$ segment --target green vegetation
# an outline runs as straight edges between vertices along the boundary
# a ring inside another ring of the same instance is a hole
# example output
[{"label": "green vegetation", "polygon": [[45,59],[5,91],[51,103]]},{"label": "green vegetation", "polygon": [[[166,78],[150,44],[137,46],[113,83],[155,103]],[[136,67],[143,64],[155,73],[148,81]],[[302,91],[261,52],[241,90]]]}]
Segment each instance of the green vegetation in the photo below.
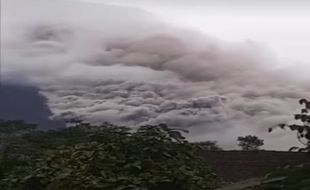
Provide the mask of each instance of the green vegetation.
[{"label": "green vegetation", "polygon": [[[310,190],[310,159],[309,162],[301,165],[293,166],[288,165],[284,167],[276,169],[270,172],[264,177],[255,179],[249,183],[245,185],[242,183],[238,187],[238,184],[231,187],[229,186],[220,190]],[[304,147],[292,147],[289,151],[297,150],[300,152],[306,152],[310,153],[310,101],[304,99],[300,99],[299,103],[304,106],[299,113],[294,115],[294,117],[298,124],[279,124],[278,127],[282,129],[289,129],[297,132],[297,138]],[[275,129],[270,127],[269,132],[271,132]]]},{"label": "green vegetation", "polygon": [[[302,105],[304,105],[305,106],[301,109],[300,113],[294,115],[295,119],[295,120],[300,121],[296,124],[290,124],[292,125],[284,124],[279,124],[278,127],[280,127],[282,129],[288,128],[289,129],[297,132],[297,137],[299,141],[304,147],[300,148],[301,147],[293,147],[289,150],[292,150],[290,151],[297,150],[300,152],[310,152],[310,101],[309,101],[305,99],[302,99],[298,102]],[[272,132],[274,128],[270,128],[268,132]]]},{"label": "green vegetation", "polygon": [[259,147],[263,145],[264,145],[264,140],[258,138],[258,137],[250,135],[243,137],[238,137],[238,139],[237,139],[239,142],[238,146],[239,146],[243,149],[241,150],[248,151],[252,151],[259,150]]},{"label": "green vegetation", "polygon": [[262,182],[264,184],[258,189],[261,190],[309,190],[310,184],[310,169],[309,165],[301,165],[297,166],[288,166],[274,171],[266,175]]},{"label": "green vegetation", "polygon": [[199,156],[199,147],[186,141],[180,130],[168,128],[164,123],[157,126],[148,125],[140,127],[134,131],[128,128],[106,124],[98,126],[80,123],[77,126],[57,131],[36,131],[33,125],[28,125],[21,122],[0,121],[1,135],[0,189],[15,190],[66,190],[71,189],[80,190],[95,189],[120,190],[183,190],[215,189],[219,184],[219,179],[210,170]]},{"label": "green vegetation", "polygon": [[218,146],[216,141],[200,141],[202,142],[198,142],[192,143],[199,146],[201,150],[208,151],[219,151],[223,150],[222,148]]},{"label": "green vegetation", "polygon": [[[310,190],[310,166],[308,163],[303,165],[295,166],[289,166],[273,171],[267,175],[265,180],[269,183],[263,185],[258,189],[263,190]],[[287,128],[297,133],[297,138],[304,147],[291,147],[290,151],[296,150],[300,152],[306,152],[310,153],[310,101],[304,99],[300,99],[299,103],[304,106],[299,113],[294,115],[295,120],[299,122],[296,124],[280,124],[277,126],[283,129]],[[273,132],[273,128],[269,128],[269,132]]]},{"label": "green vegetation", "polygon": [[[215,141],[209,141],[190,143],[183,137],[184,130],[169,128],[165,124],[141,126],[135,129],[105,123],[101,125],[92,125],[79,121],[72,127],[54,131],[41,131],[36,129],[36,125],[28,124],[21,121],[0,121],[0,189],[9,190],[113,190],[212,190],[221,186],[222,182],[209,168],[200,156],[201,150],[208,151],[218,151],[222,150]],[[288,166],[271,171],[264,177],[241,182],[219,189],[275,190],[308,190],[310,186],[310,166],[306,164],[297,166]],[[310,152],[310,102],[302,98],[299,102],[305,106],[300,113],[295,115],[295,119],[302,124],[280,124],[279,128],[288,128],[297,132],[297,137],[304,147],[294,147],[290,150],[298,150],[304,152]],[[259,150],[259,147],[263,145],[263,140],[255,136],[248,135],[244,137],[238,137],[239,145],[245,151]]]}]

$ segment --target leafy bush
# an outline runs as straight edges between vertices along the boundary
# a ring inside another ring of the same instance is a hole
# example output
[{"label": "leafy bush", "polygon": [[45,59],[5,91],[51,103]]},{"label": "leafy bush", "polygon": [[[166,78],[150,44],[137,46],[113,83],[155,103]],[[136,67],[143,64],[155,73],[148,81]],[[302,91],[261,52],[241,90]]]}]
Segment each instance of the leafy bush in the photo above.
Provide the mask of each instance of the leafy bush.
[{"label": "leafy bush", "polygon": [[35,147],[40,144],[36,158],[24,165],[12,167],[10,171],[5,173],[1,181],[1,189],[24,190],[41,190],[45,189],[52,190],[66,190],[71,189],[80,190],[95,189],[120,190],[163,190],[167,189],[171,190],[175,189],[182,190],[202,190],[214,189],[219,183],[218,177],[212,173],[199,156],[199,148],[195,145],[188,143],[182,135],[180,130],[168,128],[164,123],[157,126],[148,125],[141,127],[134,131],[126,127],[122,127],[106,124],[99,126],[94,126],[87,124],[79,124],[78,126],[60,131],[46,132],[35,132],[23,135],[21,138],[28,142],[23,145]]}]

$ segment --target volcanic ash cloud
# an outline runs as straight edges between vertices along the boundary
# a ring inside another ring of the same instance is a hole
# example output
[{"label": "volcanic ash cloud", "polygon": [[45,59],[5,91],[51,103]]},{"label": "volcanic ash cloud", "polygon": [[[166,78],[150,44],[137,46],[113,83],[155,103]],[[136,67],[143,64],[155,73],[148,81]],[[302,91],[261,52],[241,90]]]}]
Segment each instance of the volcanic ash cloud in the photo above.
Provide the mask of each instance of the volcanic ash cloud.
[{"label": "volcanic ash cloud", "polygon": [[[53,117],[76,118],[95,123],[105,121],[133,126],[138,125],[163,122],[176,127],[191,128],[193,140],[203,139],[210,134],[237,135],[234,130],[265,135],[267,128],[280,122],[286,121],[295,110],[297,100],[310,95],[309,87],[304,86],[305,81],[298,81],[285,69],[280,70],[276,69],[278,62],[269,50],[251,41],[240,43],[229,43],[192,31],[177,29],[157,20],[153,15],[133,8],[105,5],[101,6],[68,2],[42,3],[35,6],[27,3],[25,10],[33,10],[30,14],[13,6],[23,1],[13,0],[4,4],[5,26],[1,42],[3,46],[3,69],[5,82],[37,86],[48,100],[48,104],[53,113]],[[47,7],[51,4],[59,11],[57,15]],[[81,15],[71,9],[73,4],[79,11],[83,10],[85,14]],[[24,16],[21,20],[13,14]],[[11,33],[18,27],[18,32]],[[111,8],[114,14],[110,16]],[[124,17],[129,13],[131,17]]]}]

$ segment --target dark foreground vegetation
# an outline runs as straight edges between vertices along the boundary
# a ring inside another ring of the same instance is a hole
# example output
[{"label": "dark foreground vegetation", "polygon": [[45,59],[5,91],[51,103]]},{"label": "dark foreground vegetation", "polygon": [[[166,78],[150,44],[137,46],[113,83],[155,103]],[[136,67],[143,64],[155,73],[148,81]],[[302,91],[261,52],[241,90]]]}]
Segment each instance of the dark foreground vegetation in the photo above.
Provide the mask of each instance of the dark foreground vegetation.
[{"label": "dark foreground vegetation", "polygon": [[[9,190],[86,190],[91,189],[116,190],[215,190],[226,183],[210,170],[207,163],[200,156],[202,151],[222,151],[214,142],[188,143],[179,130],[169,128],[163,124],[156,126],[143,126],[134,130],[128,128],[106,124],[98,126],[80,123],[76,126],[56,131],[42,131],[36,130],[35,125],[26,124],[20,121],[0,121],[1,142],[0,173],[0,189]],[[249,189],[269,190],[292,189],[301,190],[310,186],[310,170],[308,165],[299,165],[280,168],[271,172],[263,178],[259,179],[261,183]],[[208,157],[208,152],[204,152],[204,156]]]},{"label": "dark foreground vegetation", "polygon": [[[79,122],[75,126],[54,131],[43,131],[37,130],[35,125],[23,123],[22,121],[0,121],[0,189],[7,190],[208,190],[221,189],[225,182],[212,172],[205,161],[201,156],[201,150],[222,151],[214,142],[189,143],[182,135],[183,130],[169,128],[165,124],[141,126],[135,129],[110,124],[94,125]],[[240,189],[267,190],[310,190],[310,167],[306,164],[295,166],[288,166],[274,170],[255,181],[254,185],[238,187]],[[307,114],[310,110],[310,103],[303,99],[301,103],[306,105],[300,114],[296,114],[295,118],[302,121],[302,125],[280,125],[281,129],[287,127],[297,132],[299,140],[304,144],[306,148],[293,148],[305,152],[309,151],[310,116]],[[259,146],[263,144],[262,140],[252,136],[247,136],[237,139],[244,151],[257,151]],[[204,156],[208,156],[206,151]]]},{"label": "dark foreground vegetation", "polygon": [[1,133],[1,163],[0,167],[1,189],[32,190],[61,190],[86,189],[129,190],[148,189],[152,190],[193,189],[213,189],[218,186],[220,181],[203,162],[199,155],[198,146],[187,142],[178,130],[172,129],[163,124],[156,126],[143,126],[133,131],[128,128],[106,124],[99,126],[94,126],[87,124],[78,124],[77,126],[57,131],[36,131],[33,125],[28,125],[21,122],[2,121],[0,125]]}]

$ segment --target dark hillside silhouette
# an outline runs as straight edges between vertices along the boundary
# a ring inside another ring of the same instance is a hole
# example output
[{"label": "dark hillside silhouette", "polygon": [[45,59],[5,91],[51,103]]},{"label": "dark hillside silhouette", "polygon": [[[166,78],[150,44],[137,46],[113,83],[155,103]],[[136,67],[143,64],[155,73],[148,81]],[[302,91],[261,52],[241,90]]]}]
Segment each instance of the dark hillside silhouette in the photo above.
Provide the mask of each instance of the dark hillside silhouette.
[{"label": "dark hillside silhouette", "polygon": [[52,114],[47,105],[46,100],[43,96],[39,94],[39,90],[37,88],[29,86],[7,85],[6,84],[1,86],[0,91],[0,119],[9,120],[22,120],[28,123],[34,123],[44,127],[44,129],[52,129],[64,127],[64,122],[58,121],[53,121],[48,118]]},{"label": "dark hillside silhouette", "polygon": [[268,172],[279,167],[290,165],[297,165],[306,163],[310,162],[310,155],[306,153],[298,152],[267,151],[204,151],[203,156],[207,162],[209,166],[211,166],[219,176],[228,181],[238,181],[266,174]]}]

